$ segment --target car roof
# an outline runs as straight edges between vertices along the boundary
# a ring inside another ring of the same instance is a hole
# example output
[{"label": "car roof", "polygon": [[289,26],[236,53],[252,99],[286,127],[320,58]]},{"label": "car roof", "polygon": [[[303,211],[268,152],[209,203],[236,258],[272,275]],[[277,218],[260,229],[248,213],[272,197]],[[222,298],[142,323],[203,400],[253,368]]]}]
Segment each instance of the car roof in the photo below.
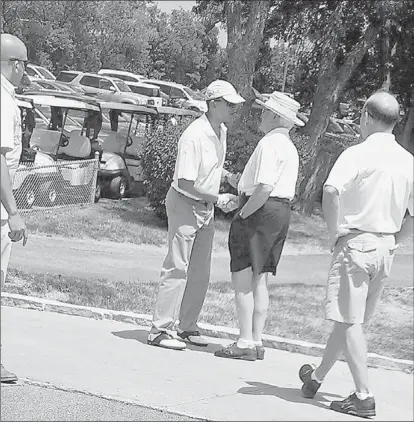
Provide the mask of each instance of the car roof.
[{"label": "car roof", "polygon": [[114,69],[103,68],[98,71],[98,75],[99,74],[100,74],[99,72],[105,72],[122,75],[134,77],[144,77],[144,76],[140,74],[136,74],[132,72],[116,70]]},{"label": "car roof", "polygon": [[125,81],[126,84],[129,85],[140,87],[140,86],[142,87],[151,88],[155,88],[159,89],[159,86],[157,85],[152,84],[144,82],[135,82]]},{"label": "car roof", "polygon": [[178,83],[166,81],[154,79],[143,79],[142,82],[149,83],[158,83],[174,87],[180,88],[184,88],[184,85]]}]

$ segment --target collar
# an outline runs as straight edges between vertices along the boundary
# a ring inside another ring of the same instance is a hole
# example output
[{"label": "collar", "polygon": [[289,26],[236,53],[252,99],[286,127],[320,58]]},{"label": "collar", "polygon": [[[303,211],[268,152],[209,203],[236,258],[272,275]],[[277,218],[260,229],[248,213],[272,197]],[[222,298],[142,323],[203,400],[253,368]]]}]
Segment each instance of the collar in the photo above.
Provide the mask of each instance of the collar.
[{"label": "collar", "polygon": [[[217,140],[221,142],[221,139],[218,139],[216,134],[209,120],[206,115],[207,114],[203,114],[200,118],[204,125],[206,134],[210,137],[214,137]],[[220,138],[225,137],[227,133],[227,128],[225,124],[221,122],[220,127]]]},{"label": "collar", "polygon": [[276,128],[266,134],[266,136],[271,136],[278,133],[284,135],[290,139],[290,134],[289,136],[290,130],[290,129],[285,128],[281,127],[280,128]]},{"label": "collar", "polygon": [[374,142],[378,142],[380,141],[385,142],[396,141],[395,136],[393,133],[385,132],[377,132],[370,135],[366,138],[364,142],[369,142],[367,143]]},{"label": "collar", "polygon": [[2,73],[1,76],[1,85],[13,98],[15,95],[15,88],[13,84],[9,81],[7,79]]}]

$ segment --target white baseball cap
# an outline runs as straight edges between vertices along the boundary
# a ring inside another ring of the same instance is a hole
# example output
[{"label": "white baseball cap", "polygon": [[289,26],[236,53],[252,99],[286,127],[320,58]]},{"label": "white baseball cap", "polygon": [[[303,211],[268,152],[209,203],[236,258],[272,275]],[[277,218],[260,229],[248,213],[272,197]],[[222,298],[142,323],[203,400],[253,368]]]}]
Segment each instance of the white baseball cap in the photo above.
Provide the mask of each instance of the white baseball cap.
[{"label": "white baseball cap", "polygon": [[206,100],[212,100],[222,98],[228,102],[234,104],[239,104],[245,102],[244,98],[239,95],[236,90],[232,84],[226,81],[222,80],[215,80],[206,88],[205,95]]}]

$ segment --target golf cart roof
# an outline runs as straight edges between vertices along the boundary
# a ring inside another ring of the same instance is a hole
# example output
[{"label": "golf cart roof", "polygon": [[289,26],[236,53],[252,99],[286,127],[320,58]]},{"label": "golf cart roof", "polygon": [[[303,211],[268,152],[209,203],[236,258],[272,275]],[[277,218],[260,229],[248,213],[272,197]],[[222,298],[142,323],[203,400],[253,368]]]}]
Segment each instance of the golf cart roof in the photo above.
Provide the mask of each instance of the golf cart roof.
[{"label": "golf cart roof", "polygon": [[201,115],[201,113],[197,111],[191,110],[172,107],[158,106],[159,107],[154,107],[157,111],[160,114],[164,114],[182,116],[192,116],[197,117]]},{"label": "golf cart roof", "polygon": [[37,92],[31,93],[26,91],[25,96],[26,98],[32,100],[35,105],[44,106],[50,106],[59,107],[67,109],[83,110],[100,111],[99,104],[93,101],[88,101],[79,99],[80,96],[65,94],[67,95],[58,95],[41,92],[42,93]]},{"label": "golf cart roof", "polygon": [[20,108],[33,109],[34,107],[34,105],[31,99],[27,98],[24,97],[17,94],[15,96],[17,104]]},{"label": "golf cart roof", "polygon": [[127,112],[131,113],[142,114],[157,114],[157,110],[153,107],[149,107],[140,105],[124,103],[112,102],[100,102],[100,106],[102,110],[114,110],[127,113]]}]

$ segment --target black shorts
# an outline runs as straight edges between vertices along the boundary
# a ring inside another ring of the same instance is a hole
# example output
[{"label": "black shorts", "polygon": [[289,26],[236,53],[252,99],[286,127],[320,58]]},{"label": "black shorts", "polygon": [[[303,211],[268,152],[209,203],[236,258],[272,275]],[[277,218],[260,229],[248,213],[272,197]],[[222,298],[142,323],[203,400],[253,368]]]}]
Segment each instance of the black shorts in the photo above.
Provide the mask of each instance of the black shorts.
[{"label": "black shorts", "polygon": [[[237,214],[231,225],[229,235],[230,268],[231,272],[237,272],[247,268],[251,267],[254,273],[258,274],[270,272],[275,275],[289,227],[291,212],[290,204],[287,200],[282,201],[278,198],[269,198],[267,202],[253,214],[245,219],[241,219]],[[244,197],[241,202],[242,207],[247,199]]]}]

